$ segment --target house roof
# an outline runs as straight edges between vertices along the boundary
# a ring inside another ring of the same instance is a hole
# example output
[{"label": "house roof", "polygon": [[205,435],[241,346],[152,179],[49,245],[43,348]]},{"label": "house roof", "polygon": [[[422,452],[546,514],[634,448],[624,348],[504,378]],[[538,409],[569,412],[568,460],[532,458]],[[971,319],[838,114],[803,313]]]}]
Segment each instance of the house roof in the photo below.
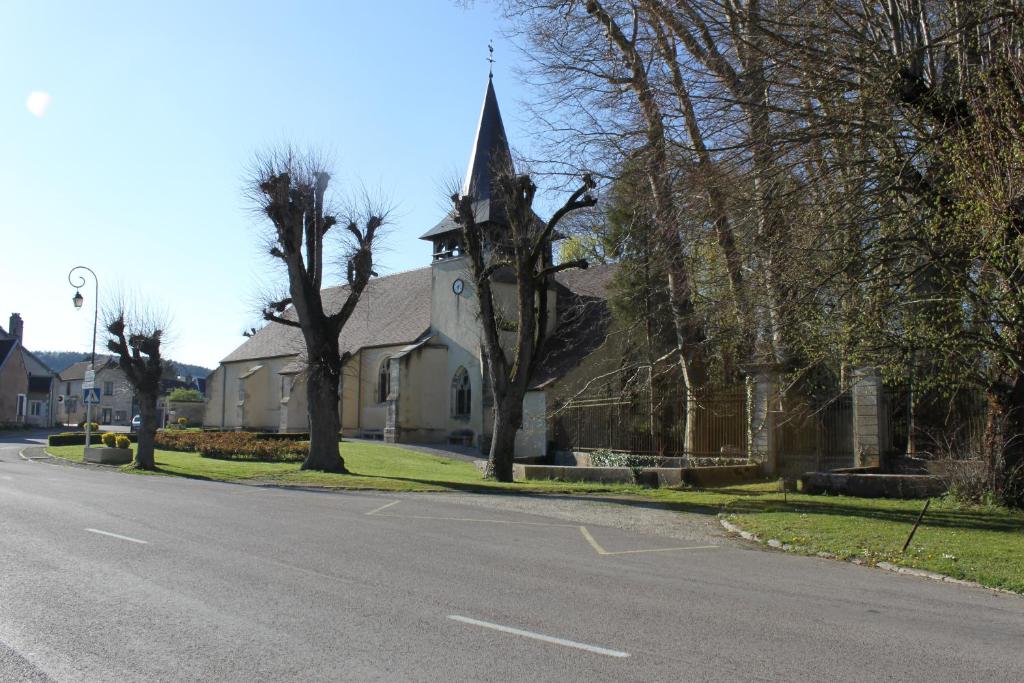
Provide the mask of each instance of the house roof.
[{"label": "house roof", "polygon": [[[353,353],[362,347],[407,344],[419,339],[430,328],[431,298],[431,269],[426,267],[373,279],[369,282],[339,338],[341,352]],[[305,352],[301,331],[297,328],[271,322],[221,361],[225,363],[263,358],[299,355]],[[348,286],[325,289],[322,293],[325,310],[333,312],[339,310],[348,294]],[[295,319],[294,309],[290,309],[283,314],[287,319]]]},{"label": "house roof", "polygon": [[[504,222],[504,214],[493,193],[494,173],[512,164],[512,157],[493,85],[493,79],[489,78],[475,138],[461,192],[461,195],[474,197],[474,216],[477,223],[492,222]],[[460,229],[451,212],[440,223],[420,237],[429,240],[437,236]]]},{"label": "house roof", "polygon": [[11,338],[7,339],[0,339],[0,366],[3,366],[11,352],[18,344],[18,340],[15,338]]},{"label": "house roof", "polygon": [[[85,372],[89,369],[91,364],[89,360],[84,360],[74,364],[59,374],[60,381],[71,381],[84,380]],[[116,364],[110,357],[97,357],[96,362],[96,369],[97,371]]]}]

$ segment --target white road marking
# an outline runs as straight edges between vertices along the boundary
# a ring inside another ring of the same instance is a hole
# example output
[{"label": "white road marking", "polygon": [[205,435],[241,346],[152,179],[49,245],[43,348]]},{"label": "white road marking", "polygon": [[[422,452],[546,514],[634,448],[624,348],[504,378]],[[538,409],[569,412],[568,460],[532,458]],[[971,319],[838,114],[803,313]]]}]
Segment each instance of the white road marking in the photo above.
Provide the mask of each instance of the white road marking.
[{"label": "white road marking", "polygon": [[13,481],[13,479],[12,477],[7,475],[2,475],[4,476],[0,476],[0,479],[8,481]]},{"label": "white road marking", "polygon": [[395,505],[402,501],[396,500],[385,504],[366,513],[367,516],[376,514],[381,511]]},{"label": "white road marking", "polygon": [[83,530],[93,533],[108,536],[139,544],[147,544],[147,541],[133,538],[110,532],[91,528],[87,528]]},{"label": "white road marking", "polygon": [[449,619],[466,624],[478,626],[509,634],[576,649],[611,657],[620,658],[630,657],[629,653],[550,636],[493,623],[474,619],[458,615],[448,615]]},{"label": "white road marking", "polygon": [[647,549],[643,549],[620,551],[609,551],[599,544],[597,541],[584,526],[580,526],[579,529],[581,533],[591,546],[598,554],[607,556],[644,553],[692,550],[703,549],[713,549],[719,546],[712,545]]}]

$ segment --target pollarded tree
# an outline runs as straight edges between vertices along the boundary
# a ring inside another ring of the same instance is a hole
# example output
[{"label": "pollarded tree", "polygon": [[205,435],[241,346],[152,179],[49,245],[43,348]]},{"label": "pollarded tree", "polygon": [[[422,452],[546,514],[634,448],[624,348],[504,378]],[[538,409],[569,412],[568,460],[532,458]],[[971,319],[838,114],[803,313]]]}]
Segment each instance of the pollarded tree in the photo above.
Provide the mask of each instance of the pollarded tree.
[{"label": "pollarded tree", "polygon": [[157,404],[161,388],[161,379],[170,367],[169,362],[162,359],[160,350],[167,326],[152,315],[132,315],[123,303],[105,314],[108,334],[107,348],[118,356],[119,366],[134,390],[139,409],[141,423],[138,433],[138,442],[132,467],[145,470],[155,470],[155,435],[160,423]]},{"label": "pollarded tree", "polygon": [[[562,270],[587,267],[587,260],[574,260],[554,265],[551,256],[551,238],[559,222],[573,212],[597,204],[591,193],[595,185],[590,176],[585,176],[581,185],[546,223],[532,211],[537,187],[528,175],[516,175],[508,163],[503,169],[494,169],[497,188],[492,188],[493,198],[503,209],[507,225],[477,222],[474,208],[475,198],[469,194],[453,194],[455,220],[461,227],[477,297],[483,336],[482,342],[495,408],[493,432],[485,475],[501,481],[511,481],[516,432],[523,426],[523,399],[542,360],[542,349],[547,338],[549,312],[547,294],[553,274]],[[493,277],[499,272],[513,276],[515,293],[511,310],[505,310],[495,292]],[[510,338],[502,343],[503,334]]]},{"label": "pollarded tree", "polygon": [[338,445],[340,429],[339,400],[343,358],[340,352],[339,335],[354,310],[365,287],[373,274],[373,247],[388,213],[366,207],[341,220],[341,247],[348,292],[337,311],[326,308],[321,292],[324,283],[326,236],[340,221],[329,209],[326,198],[330,177],[322,160],[313,154],[301,154],[287,149],[257,155],[251,194],[261,212],[268,217],[273,227],[268,253],[284,265],[287,273],[288,295],[267,303],[262,312],[265,320],[300,329],[304,341],[307,370],[307,397],[310,427],[310,451],[301,469],[344,473],[346,469]]}]

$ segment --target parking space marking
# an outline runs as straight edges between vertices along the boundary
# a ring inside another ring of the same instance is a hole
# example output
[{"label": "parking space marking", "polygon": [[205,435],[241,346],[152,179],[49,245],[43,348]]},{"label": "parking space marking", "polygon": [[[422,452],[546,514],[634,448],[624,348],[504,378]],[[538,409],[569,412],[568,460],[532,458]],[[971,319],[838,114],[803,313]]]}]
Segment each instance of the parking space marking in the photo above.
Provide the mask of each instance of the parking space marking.
[{"label": "parking space marking", "polygon": [[644,549],[640,549],[621,551],[609,551],[599,544],[587,528],[583,526],[578,527],[583,536],[598,555],[608,556],[658,552],[678,551],[708,549],[713,549],[719,547],[716,545],[710,545],[679,547]]},{"label": "parking space marking", "polygon": [[111,537],[139,544],[148,544],[148,541],[133,538],[110,532],[92,528],[86,528],[85,531],[97,534]]},{"label": "parking space marking", "polygon": [[385,504],[366,513],[367,516],[374,515],[385,509],[398,504],[398,503],[402,501],[396,500]]},{"label": "parking space marking", "polygon": [[626,658],[631,657],[629,653],[551,636],[489,622],[474,619],[458,615],[448,615],[448,619],[462,623],[481,627],[509,634],[567,647],[616,658]]}]

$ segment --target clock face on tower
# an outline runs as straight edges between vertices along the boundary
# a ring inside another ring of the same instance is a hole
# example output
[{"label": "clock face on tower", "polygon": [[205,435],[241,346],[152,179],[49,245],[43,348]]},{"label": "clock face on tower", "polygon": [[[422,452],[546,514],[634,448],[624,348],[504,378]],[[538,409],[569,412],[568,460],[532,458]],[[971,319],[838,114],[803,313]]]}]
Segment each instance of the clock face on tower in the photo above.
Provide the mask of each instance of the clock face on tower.
[{"label": "clock face on tower", "polygon": [[458,278],[453,281],[452,289],[455,295],[461,295],[464,289],[464,281],[460,278]]}]

